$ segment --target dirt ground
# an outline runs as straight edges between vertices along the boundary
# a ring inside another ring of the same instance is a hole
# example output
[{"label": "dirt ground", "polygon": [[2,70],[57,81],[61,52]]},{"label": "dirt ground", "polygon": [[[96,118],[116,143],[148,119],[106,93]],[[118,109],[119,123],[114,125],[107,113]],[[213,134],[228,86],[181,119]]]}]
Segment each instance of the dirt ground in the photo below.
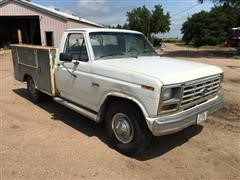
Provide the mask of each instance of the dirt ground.
[{"label": "dirt ground", "polygon": [[1,137],[0,162],[1,164],[0,179],[108,179],[215,179],[240,179],[240,143],[239,139],[240,131],[240,60],[230,56],[227,52],[221,53],[206,49],[195,50],[176,46],[171,44],[167,44],[167,48],[162,54],[165,56],[184,59],[217,65],[223,68],[225,74],[222,92],[225,98],[225,102],[224,107],[220,111],[209,117],[204,126],[198,126],[190,127],[183,131],[176,134],[155,138],[151,146],[146,152],[141,155],[131,158],[125,156],[112,149],[104,131],[103,127],[72,111],[50,100],[39,104],[34,104],[29,100],[26,89],[26,84],[17,82],[13,76],[13,70],[10,55],[10,51],[0,51],[0,97]]}]

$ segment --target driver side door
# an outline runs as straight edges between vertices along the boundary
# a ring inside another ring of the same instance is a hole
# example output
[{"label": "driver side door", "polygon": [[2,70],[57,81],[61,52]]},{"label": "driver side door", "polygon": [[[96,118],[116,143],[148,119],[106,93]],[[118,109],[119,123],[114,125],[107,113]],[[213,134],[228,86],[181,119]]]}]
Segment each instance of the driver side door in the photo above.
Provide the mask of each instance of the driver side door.
[{"label": "driver side door", "polygon": [[85,38],[83,33],[70,33],[67,38],[63,52],[67,54],[71,54],[72,58],[72,62],[67,62],[59,61],[55,73],[56,81],[56,85],[61,97],[62,97],[83,106],[91,109],[92,102],[89,101],[90,92],[91,88],[91,64],[88,57],[89,57],[88,52],[86,47]]}]

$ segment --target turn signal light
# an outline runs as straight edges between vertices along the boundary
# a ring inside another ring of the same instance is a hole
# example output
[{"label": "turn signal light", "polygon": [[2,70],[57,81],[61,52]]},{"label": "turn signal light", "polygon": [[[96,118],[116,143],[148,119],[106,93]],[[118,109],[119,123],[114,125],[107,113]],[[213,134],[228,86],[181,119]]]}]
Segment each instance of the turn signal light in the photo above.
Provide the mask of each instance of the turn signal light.
[{"label": "turn signal light", "polygon": [[177,104],[171,104],[167,105],[161,105],[160,107],[160,111],[163,111],[175,109],[177,108]]}]

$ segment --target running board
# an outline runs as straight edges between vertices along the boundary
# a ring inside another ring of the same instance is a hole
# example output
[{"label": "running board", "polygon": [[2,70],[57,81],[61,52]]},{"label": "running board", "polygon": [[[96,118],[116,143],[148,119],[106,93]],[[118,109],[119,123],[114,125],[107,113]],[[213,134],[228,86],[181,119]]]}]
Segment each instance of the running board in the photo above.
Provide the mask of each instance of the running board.
[{"label": "running board", "polygon": [[54,101],[58,103],[63,105],[64,106],[69,108],[76,112],[81,114],[95,121],[97,121],[97,114],[94,113],[79,106],[65,99],[58,97],[53,98]]}]

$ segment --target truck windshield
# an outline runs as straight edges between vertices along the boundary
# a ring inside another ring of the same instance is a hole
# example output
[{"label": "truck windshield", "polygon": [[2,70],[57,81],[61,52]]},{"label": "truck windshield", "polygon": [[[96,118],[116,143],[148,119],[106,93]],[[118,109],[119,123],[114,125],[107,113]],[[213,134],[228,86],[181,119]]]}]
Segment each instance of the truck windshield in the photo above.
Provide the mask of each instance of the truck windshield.
[{"label": "truck windshield", "polygon": [[115,58],[130,57],[149,56],[157,56],[157,54],[150,44],[142,34],[133,33],[111,32],[93,32],[89,34],[92,47],[95,57],[96,60],[103,59],[110,59]]}]

